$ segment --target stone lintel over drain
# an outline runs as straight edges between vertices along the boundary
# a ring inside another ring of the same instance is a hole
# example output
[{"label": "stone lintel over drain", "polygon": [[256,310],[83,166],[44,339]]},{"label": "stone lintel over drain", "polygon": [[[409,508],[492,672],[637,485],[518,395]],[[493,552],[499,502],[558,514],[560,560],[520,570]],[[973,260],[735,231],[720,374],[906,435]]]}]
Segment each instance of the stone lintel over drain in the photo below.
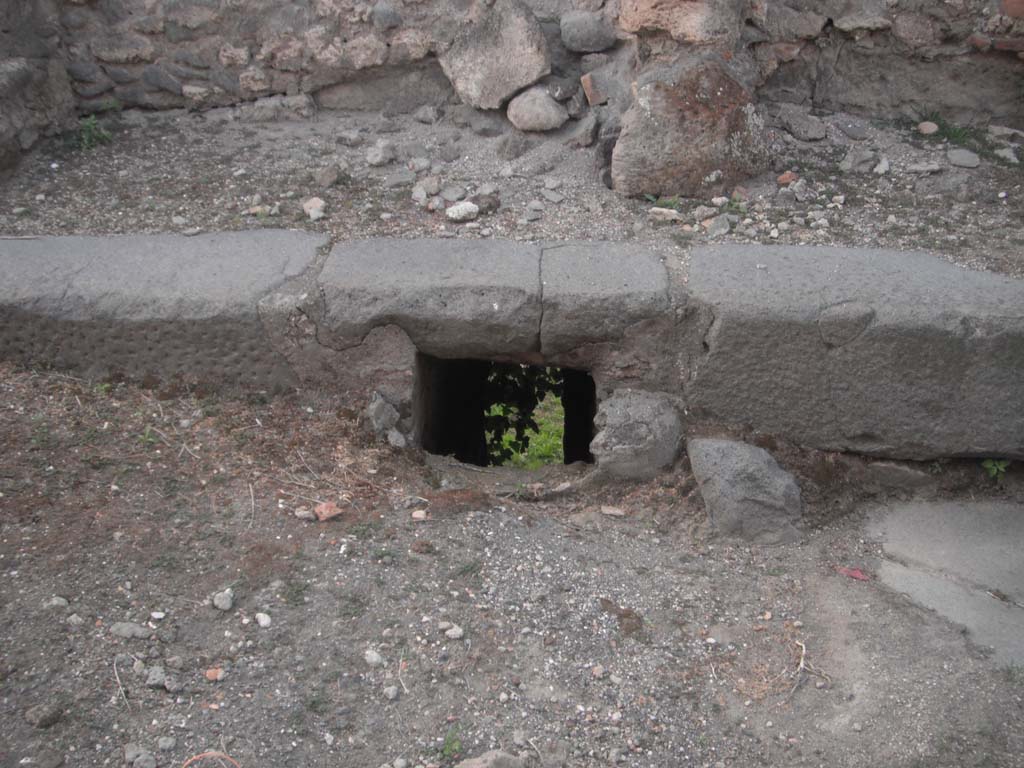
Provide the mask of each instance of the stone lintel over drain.
[{"label": "stone lintel over drain", "polygon": [[625,243],[567,243],[546,247],[534,244],[492,240],[414,240],[376,239],[338,244],[332,250],[318,279],[323,301],[320,329],[323,338],[335,340],[331,346],[344,346],[363,337],[372,328],[390,324],[403,328],[420,351],[434,356],[509,359],[538,363],[588,344],[619,341],[630,326],[662,315],[669,309],[667,272],[654,255]]}]

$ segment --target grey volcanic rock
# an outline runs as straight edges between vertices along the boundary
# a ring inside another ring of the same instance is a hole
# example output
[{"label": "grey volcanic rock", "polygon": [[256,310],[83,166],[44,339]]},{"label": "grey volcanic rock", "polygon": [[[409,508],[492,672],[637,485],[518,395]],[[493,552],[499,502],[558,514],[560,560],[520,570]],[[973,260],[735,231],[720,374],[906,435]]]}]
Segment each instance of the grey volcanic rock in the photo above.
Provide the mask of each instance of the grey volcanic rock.
[{"label": "grey volcanic rock", "polygon": [[450,48],[439,56],[440,65],[463,101],[479,108],[496,109],[521,89],[536,82],[550,72],[550,61],[543,30],[530,9],[519,0],[496,0],[492,8],[470,22],[458,35]]},{"label": "grey volcanic rock", "polygon": [[799,522],[801,511],[800,490],[792,476],[780,468],[773,458],[763,449],[737,441],[709,439],[690,439],[687,448],[693,473],[698,483],[710,520],[718,531],[728,536],[735,536],[758,544],[779,544],[798,540],[800,535],[794,524]]},{"label": "grey volcanic rock", "polygon": [[562,15],[560,22],[560,30],[563,43],[568,50],[583,53],[598,52],[603,51],[615,45],[617,39],[615,31],[604,15],[598,12],[586,11],[571,11]]},{"label": "grey volcanic rock", "polygon": [[291,381],[293,376],[267,341],[255,306],[261,298],[311,266],[325,237],[296,232],[262,230],[183,237],[177,235],[41,237],[33,240],[0,240],[0,359],[30,360],[101,377],[115,370],[132,377],[183,375],[203,381],[276,387]]},{"label": "grey volcanic rock", "polygon": [[420,351],[440,357],[477,357],[519,355],[536,347],[541,315],[538,273],[539,249],[535,246],[507,241],[413,240],[383,239],[342,243],[334,247],[318,279],[325,300],[319,338],[335,348],[358,343],[374,327],[396,325],[406,332]]},{"label": "grey volcanic rock", "polygon": [[716,423],[747,425],[816,448],[920,460],[944,456],[1024,456],[1024,281],[988,273],[966,270],[925,254],[862,249],[722,245],[698,249],[692,254],[688,285],[694,301],[705,306],[710,316],[701,338],[704,348],[683,388],[694,417]]},{"label": "grey volcanic rock", "polygon": [[153,633],[153,631],[142,625],[132,622],[117,622],[110,626],[110,633],[118,637],[126,639],[148,639]]},{"label": "grey volcanic rock", "polygon": [[590,447],[600,471],[612,477],[622,479],[643,479],[652,477],[673,464],[679,455],[683,437],[683,426],[677,409],[671,397],[663,393],[621,389],[600,403],[594,424],[599,430]]},{"label": "grey volcanic rock", "polygon": [[792,104],[779,105],[779,119],[786,130],[798,139],[805,141],[819,141],[827,137],[827,129],[825,124],[818,118],[812,115],[806,110]]},{"label": "grey volcanic rock", "polygon": [[570,118],[565,107],[553,98],[544,86],[534,86],[516,97],[509,103],[507,115],[512,124],[521,131],[549,131],[560,127]]},{"label": "grey volcanic rock", "polygon": [[541,347],[548,356],[567,351],[586,343],[619,339],[629,326],[663,314],[669,309],[668,278],[665,268],[657,258],[644,249],[624,243],[590,242],[562,244],[544,249],[541,268],[543,283],[544,316],[540,331]]}]

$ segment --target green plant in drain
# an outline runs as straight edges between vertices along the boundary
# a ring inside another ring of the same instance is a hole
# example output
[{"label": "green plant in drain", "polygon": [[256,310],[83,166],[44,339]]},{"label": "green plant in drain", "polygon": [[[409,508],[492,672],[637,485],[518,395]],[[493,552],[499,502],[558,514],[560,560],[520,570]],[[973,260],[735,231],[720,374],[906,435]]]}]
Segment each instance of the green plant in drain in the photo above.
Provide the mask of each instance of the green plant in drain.
[{"label": "green plant in drain", "polygon": [[989,458],[981,462],[981,466],[989,477],[997,482],[1001,482],[1005,475],[1006,471],[1010,464],[1010,460],[1002,460]]},{"label": "green plant in drain", "polygon": [[[552,410],[557,402],[560,410],[564,381],[562,372],[553,368],[538,368],[516,365],[495,365],[488,376],[483,397],[485,409],[485,433],[489,462],[496,465],[507,464],[530,467],[529,452],[532,437],[540,435],[540,453],[534,456],[533,465],[537,466],[550,461],[561,461],[562,418]],[[543,431],[536,417],[538,409],[546,425]],[[544,400],[549,400],[548,410],[538,408]]]}]

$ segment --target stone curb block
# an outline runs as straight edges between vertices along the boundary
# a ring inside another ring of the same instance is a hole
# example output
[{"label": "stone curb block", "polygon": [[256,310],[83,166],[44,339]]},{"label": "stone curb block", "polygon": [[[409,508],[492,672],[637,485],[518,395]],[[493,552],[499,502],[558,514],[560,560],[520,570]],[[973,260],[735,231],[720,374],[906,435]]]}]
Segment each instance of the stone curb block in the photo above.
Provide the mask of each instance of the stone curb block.
[{"label": "stone curb block", "polygon": [[5,277],[0,286],[0,359],[76,370],[93,377],[121,373],[134,378],[178,376],[221,384],[278,389],[295,382],[293,372],[269,343],[256,309],[260,298],[313,265],[319,248],[327,243],[324,237],[296,232],[262,230],[196,236],[160,235],[84,237],[44,237],[22,240],[0,240],[0,271]]}]

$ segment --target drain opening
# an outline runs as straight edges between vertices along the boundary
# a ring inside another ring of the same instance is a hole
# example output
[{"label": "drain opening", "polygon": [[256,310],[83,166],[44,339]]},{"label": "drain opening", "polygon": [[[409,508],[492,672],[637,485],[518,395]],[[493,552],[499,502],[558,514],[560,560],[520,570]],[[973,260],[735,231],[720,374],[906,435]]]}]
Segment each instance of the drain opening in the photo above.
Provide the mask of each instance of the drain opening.
[{"label": "drain opening", "polygon": [[593,420],[596,412],[596,390],[592,377],[584,371],[466,359],[442,359],[419,353],[417,359],[413,404],[414,431],[421,447],[429,453],[453,456],[460,461],[480,466],[501,465],[527,467],[554,463],[593,462],[589,447],[594,434]]}]

